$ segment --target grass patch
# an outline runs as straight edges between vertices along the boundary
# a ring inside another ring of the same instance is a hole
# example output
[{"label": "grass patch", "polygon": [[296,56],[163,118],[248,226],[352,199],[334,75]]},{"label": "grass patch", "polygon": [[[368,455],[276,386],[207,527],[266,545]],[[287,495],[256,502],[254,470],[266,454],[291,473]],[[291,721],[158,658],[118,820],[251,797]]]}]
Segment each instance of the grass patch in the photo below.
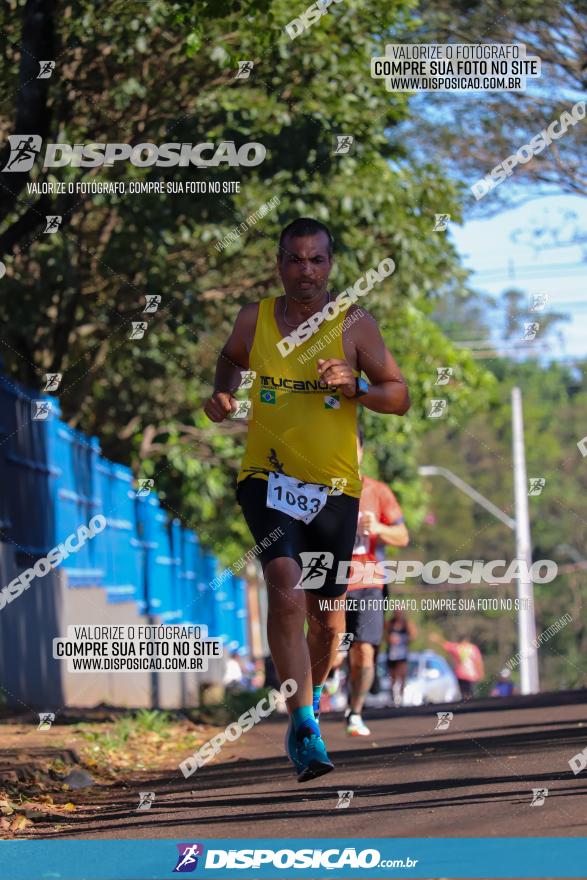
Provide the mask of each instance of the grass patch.
[{"label": "grass patch", "polygon": [[169,713],[155,710],[140,710],[134,713],[119,718],[107,729],[84,729],[85,725],[79,725],[79,732],[87,741],[98,747],[109,751],[124,747],[128,742],[132,738],[150,733],[156,734],[164,739],[170,737],[170,728],[174,720]]}]

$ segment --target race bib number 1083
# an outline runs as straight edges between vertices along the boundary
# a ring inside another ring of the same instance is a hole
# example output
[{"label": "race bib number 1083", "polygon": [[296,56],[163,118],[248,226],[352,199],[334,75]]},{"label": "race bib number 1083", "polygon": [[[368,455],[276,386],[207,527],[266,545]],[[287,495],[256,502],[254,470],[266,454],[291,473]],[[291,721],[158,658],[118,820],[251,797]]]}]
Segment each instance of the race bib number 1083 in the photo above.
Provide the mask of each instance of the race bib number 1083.
[{"label": "race bib number 1083", "polygon": [[324,506],[328,496],[328,487],[318,484],[304,483],[295,478],[274,472],[270,472],[268,481],[267,506],[285,513],[293,518],[307,523],[311,522]]}]

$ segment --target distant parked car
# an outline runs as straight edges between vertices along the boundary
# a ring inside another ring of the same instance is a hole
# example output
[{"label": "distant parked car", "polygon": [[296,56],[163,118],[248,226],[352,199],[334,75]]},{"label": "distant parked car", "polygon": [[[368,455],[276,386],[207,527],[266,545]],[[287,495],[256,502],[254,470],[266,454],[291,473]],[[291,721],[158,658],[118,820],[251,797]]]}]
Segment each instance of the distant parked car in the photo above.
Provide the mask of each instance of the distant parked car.
[{"label": "distant parked car", "polygon": [[430,650],[409,653],[407,678],[402,701],[402,706],[416,706],[432,703],[454,702],[461,698],[459,686],[455,675],[450,665],[445,658]]}]

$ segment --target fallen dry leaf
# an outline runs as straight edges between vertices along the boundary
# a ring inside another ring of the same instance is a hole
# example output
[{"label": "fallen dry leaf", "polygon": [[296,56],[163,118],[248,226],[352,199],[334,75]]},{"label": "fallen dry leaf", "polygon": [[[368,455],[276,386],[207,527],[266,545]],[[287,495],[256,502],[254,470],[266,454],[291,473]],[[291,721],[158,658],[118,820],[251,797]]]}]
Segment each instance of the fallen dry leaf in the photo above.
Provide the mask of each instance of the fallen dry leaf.
[{"label": "fallen dry leaf", "polygon": [[10,831],[17,832],[23,830],[28,826],[32,824],[31,821],[21,814],[17,814],[12,821],[10,825]]}]

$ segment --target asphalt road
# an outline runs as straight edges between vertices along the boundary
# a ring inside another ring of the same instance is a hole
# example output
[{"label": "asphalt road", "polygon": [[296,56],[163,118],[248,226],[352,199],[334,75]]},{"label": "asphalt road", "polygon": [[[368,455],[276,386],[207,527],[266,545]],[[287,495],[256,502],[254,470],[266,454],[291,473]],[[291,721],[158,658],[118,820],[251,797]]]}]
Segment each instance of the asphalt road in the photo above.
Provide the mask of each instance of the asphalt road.
[{"label": "asphalt road", "polygon": [[[322,732],[337,770],[311,783],[299,784],[282,751],[284,716],[271,717],[220,752],[218,762],[200,769],[186,781],[179,772],[170,778],[138,773],[136,787],[84,791],[80,810],[59,838],[138,838],[299,837],[446,837],[587,836],[586,792],[587,769],[574,776],[568,761],[587,746],[587,691],[471,703],[399,711],[379,710],[364,714],[373,733],[369,738],[347,738],[340,716],[323,715]],[[137,811],[138,791],[155,791],[155,801],[149,810]],[[435,730],[438,710],[455,713],[448,730]],[[533,788],[549,789],[543,805],[531,806]],[[349,808],[337,807],[339,790],[354,792]],[[178,762],[187,756],[178,753]]]}]

